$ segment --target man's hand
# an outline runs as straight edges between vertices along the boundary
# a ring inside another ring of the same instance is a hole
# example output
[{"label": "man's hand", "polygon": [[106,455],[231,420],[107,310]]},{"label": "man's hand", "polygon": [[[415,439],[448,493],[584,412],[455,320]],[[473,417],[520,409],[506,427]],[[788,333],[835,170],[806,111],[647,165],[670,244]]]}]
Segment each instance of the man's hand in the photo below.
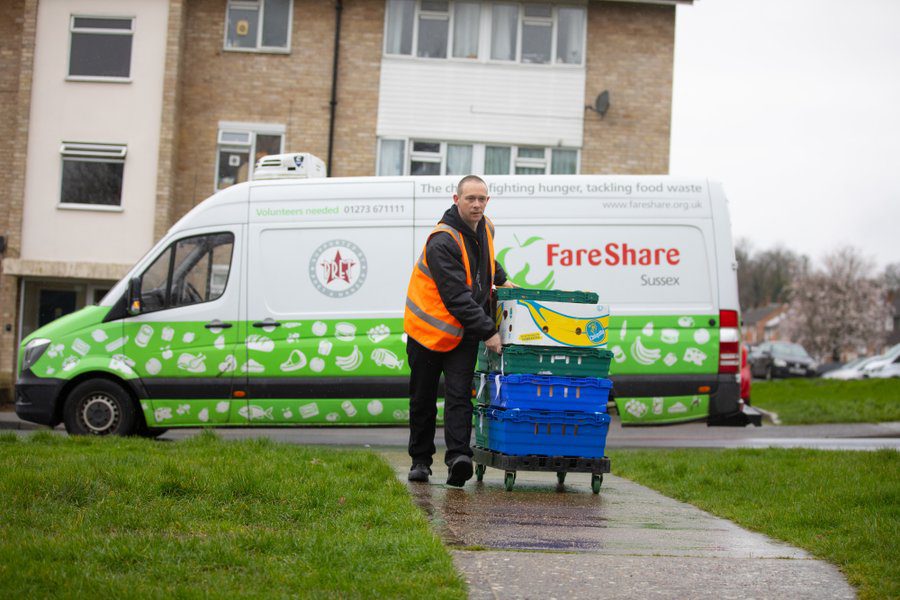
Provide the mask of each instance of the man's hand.
[{"label": "man's hand", "polygon": [[499,334],[495,333],[493,336],[484,342],[486,347],[491,351],[498,354],[502,354],[502,347]]},{"label": "man's hand", "polygon": [[505,283],[498,287],[509,288],[513,288],[518,287],[509,280],[508,279]]}]

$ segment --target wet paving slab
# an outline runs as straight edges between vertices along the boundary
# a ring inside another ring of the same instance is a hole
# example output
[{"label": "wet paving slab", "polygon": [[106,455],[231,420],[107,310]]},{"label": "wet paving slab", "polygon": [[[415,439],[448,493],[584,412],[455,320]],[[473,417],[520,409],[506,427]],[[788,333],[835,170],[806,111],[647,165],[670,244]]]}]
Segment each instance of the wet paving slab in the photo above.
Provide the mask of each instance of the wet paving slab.
[{"label": "wet paving slab", "polygon": [[435,463],[430,484],[406,482],[409,460],[404,451],[383,448],[378,451],[394,466],[395,472],[453,554],[455,564],[468,581],[471,598],[821,598],[855,598],[854,592],[834,566],[811,557],[804,551],[770,539],[624,479],[606,474],[599,496],[591,493],[590,474],[569,473],[564,486],[558,486],[555,473],[518,472],[513,491],[505,491],[502,471],[488,468],[482,482],[470,481],[461,489],[445,486],[446,467]]}]

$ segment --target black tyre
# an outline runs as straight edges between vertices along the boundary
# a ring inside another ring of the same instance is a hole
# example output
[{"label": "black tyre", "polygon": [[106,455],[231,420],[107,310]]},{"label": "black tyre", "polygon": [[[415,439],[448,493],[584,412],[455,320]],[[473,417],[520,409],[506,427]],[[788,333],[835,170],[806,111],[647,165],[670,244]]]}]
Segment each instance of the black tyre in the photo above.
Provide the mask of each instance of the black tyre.
[{"label": "black tyre", "polygon": [[69,393],[64,406],[64,421],[67,432],[72,435],[119,435],[123,436],[133,434],[136,428],[136,413],[134,401],[123,387],[107,379],[90,379],[79,384]]}]

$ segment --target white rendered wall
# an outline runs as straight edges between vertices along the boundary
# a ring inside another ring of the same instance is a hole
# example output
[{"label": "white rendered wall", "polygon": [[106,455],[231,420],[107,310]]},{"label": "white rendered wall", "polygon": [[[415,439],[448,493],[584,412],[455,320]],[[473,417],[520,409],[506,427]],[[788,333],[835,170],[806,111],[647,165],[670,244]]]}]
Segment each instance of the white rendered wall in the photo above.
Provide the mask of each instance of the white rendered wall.
[{"label": "white rendered wall", "polygon": [[433,60],[386,56],[382,59],[377,127],[378,137],[406,137],[426,140],[449,141],[491,142],[523,145],[581,147],[583,136],[585,71],[583,67],[487,63],[438,59]]},{"label": "white rendered wall", "polygon": [[[168,13],[168,2],[160,0],[40,0],[38,8],[25,192],[21,258],[29,260],[126,264],[134,262],[152,245]],[[62,141],[127,144],[120,212],[60,208],[62,164],[60,146]],[[70,36],[69,26],[71,14],[82,16],[134,17],[134,27],[130,83],[67,81]]]}]

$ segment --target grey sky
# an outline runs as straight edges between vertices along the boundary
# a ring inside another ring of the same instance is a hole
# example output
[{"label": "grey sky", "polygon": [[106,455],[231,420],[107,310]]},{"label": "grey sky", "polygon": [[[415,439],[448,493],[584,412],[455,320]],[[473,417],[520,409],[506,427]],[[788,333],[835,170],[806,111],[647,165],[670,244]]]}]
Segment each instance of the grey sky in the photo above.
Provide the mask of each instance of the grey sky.
[{"label": "grey sky", "polygon": [[842,244],[856,245],[880,267],[900,260],[900,0],[697,0],[694,5],[677,7],[672,140],[670,172],[675,175],[701,175],[722,181],[731,202],[734,235],[749,238],[757,250],[780,244],[818,260],[824,253]]}]

